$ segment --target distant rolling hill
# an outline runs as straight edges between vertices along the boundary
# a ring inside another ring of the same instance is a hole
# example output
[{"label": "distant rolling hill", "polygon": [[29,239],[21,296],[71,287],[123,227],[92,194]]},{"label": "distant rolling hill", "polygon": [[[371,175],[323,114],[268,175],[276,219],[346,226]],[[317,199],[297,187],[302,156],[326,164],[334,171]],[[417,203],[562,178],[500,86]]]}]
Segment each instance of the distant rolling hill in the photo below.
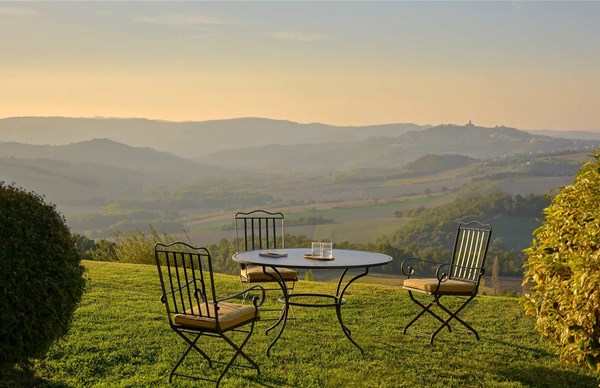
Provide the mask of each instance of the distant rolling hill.
[{"label": "distant rolling hill", "polygon": [[83,202],[98,203],[121,198],[135,198],[141,196],[145,188],[159,186],[180,186],[229,175],[226,171],[218,167],[204,165],[200,163],[148,148],[132,147],[103,138],[65,145],[33,145],[10,142],[0,143],[0,180],[44,194],[54,203],[71,204]]},{"label": "distant rolling hill", "polygon": [[600,140],[600,130],[594,131],[568,131],[546,130],[528,130],[529,133],[536,135],[542,135],[549,136],[557,138],[574,139],[589,140]]},{"label": "distant rolling hill", "polygon": [[302,143],[318,143],[343,141],[359,141],[374,136],[398,136],[409,131],[424,129],[431,127],[412,124],[390,124],[354,127],[355,126],[335,126],[317,123],[304,124],[283,120],[275,120],[259,118],[245,118],[204,121],[175,122],[141,119],[96,118],[36,117],[13,117],[0,120],[0,141],[12,141],[21,143],[58,145],[89,140],[96,138],[105,138],[136,147],[150,147],[159,151],[165,151],[187,158],[193,158],[223,150],[235,149],[272,144],[288,145]]},{"label": "distant rolling hill", "polygon": [[480,159],[523,155],[530,156],[571,151],[590,151],[600,146],[600,140],[564,139],[535,135],[512,128],[501,127],[489,128],[473,126],[442,125],[426,129],[408,132],[396,137],[374,137],[360,141],[313,144],[287,145],[273,145],[241,149],[234,152],[220,152],[196,159],[202,162],[228,168],[281,171],[327,172],[365,168],[390,167],[401,167],[427,154],[454,154]]},{"label": "distant rolling hill", "polygon": [[100,205],[112,200],[123,198],[135,198],[143,194],[144,187],[156,180],[155,174],[110,166],[91,163],[76,163],[46,159],[27,159],[10,157],[12,158],[0,158],[0,178],[8,184],[15,183],[16,186],[42,194],[51,202],[58,204],[89,204]]},{"label": "distant rolling hill", "polygon": [[514,128],[502,127],[487,128],[470,125],[459,126],[455,125],[441,125],[419,132],[411,132],[399,137],[396,143],[401,150],[408,150],[416,148],[429,148],[432,153],[460,154],[477,158],[497,157],[507,155],[525,154],[529,155],[553,153],[569,150],[576,150],[593,149],[600,145],[600,140],[585,140],[556,138],[548,136],[534,135]]},{"label": "distant rolling hill", "polygon": [[475,164],[480,162],[479,160],[471,157],[460,155],[439,155],[427,154],[406,165],[401,171],[404,175],[410,175],[415,176],[432,174],[463,167]]},{"label": "distant rolling hill", "polygon": [[64,145],[35,145],[10,142],[0,143],[0,157],[13,157],[29,159],[49,159],[74,163],[92,163],[116,167],[157,172],[168,172],[177,171],[183,173],[196,173],[200,171],[214,171],[218,169],[213,166],[209,167],[200,163],[164,152],[160,152],[146,147],[133,147],[106,139],[95,139],[86,141]]}]

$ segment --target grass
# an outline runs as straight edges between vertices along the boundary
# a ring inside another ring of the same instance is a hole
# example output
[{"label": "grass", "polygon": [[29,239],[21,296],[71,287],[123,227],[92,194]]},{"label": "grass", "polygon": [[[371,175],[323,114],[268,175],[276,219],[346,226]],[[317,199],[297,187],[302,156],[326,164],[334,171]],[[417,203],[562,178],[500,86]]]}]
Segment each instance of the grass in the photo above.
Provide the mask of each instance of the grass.
[{"label": "grass", "polygon": [[[264,351],[273,335],[265,335],[266,322],[259,323],[246,348],[262,368],[259,377],[253,371],[234,369],[225,377],[222,386],[229,387],[569,387],[589,387],[599,385],[595,375],[583,367],[562,365],[549,347],[540,340],[530,318],[524,316],[517,299],[480,296],[461,315],[479,330],[482,339],[477,342],[472,335],[441,333],[433,347],[429,346],[427,338],[412,334],[402,335],[402,328],[418,310],[399,287],[358,283],[349,288],[343,312],[345,323],[352,330],[353,336],[367,351],[364,357],[342,334],[333,309],[295,308],[297,322],[290,323],[268,359]],[[83,262],[88,270],[89,286],[69,334],[51,348],[46,359],[35,363],[33,369],[37,376],[34,386],[63,387],[213,386],[212,384],[179,378],[169,385],[168,376],[173,363],[184,349],[184,344],[169,328],[164,308],[159,299],[158,277],[154,266],[97,262]],[[300,281],[295,292],[334,292],[335,284]],[[223,294],[239,290],[239,282],[235,276],[218,275]],[[25,386],[23,375],[13,371],[2,376],[0,385]],[[222,353],[226,351],[221,341],[211,340],[206,343],[208,353]],[[197,371],[206,369],[201,357],[189,356],[187,366]]]}]

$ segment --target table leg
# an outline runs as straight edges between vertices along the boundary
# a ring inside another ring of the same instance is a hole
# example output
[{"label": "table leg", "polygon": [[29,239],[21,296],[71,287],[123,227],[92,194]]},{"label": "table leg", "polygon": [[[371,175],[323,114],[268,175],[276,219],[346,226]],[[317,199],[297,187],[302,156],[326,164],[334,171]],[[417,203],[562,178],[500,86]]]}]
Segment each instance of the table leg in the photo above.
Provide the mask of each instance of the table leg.
[{"label": "table leg", "polygon": [[[279,319],[265,331],[265,335],[280,325],[278,333],[267,348],[267,356],[270,356],[270,350],[277,342],[281,336],[285,328],[287,321],[290,305],[290,296],[288,293],[287,286],[282,276],[276,267],[272,267],[273,273],[268,273],[263,265],[263,272],[272,278],[278,283],[282,291],[284,305]],[[335,303],[331,307],[335,306],[337,318],[344,334],[349,340],[353,344],[360,350],[362,355],[364,355],[364,349],[351,337],[351,331],[343,322],[341,308],[344,303],[343,296],[350,285],[358,279],[367,275],[369,271],[368,266],[363,272],[353,277],[344,285],[344,280],[349,269],[344,270],[338,282],[335,298],[332,296],[328,296],[335,299]],[[325,306],[309,305],[303,306],[314,307],[323,307]],[[300,294],[296,296],[304,296],[308,295]]]},{"label": "table leg", "polygon": [[360,350],[362,355],[364,355],[364,351],[352,337],[351,334],[351,330],[346,327],[343,322],[341,311],[343,296],[350,284],[358,279],[367,275],[368,273],[368,266],[364,271],[364,272],[357,275],[350,279],[342,289],[343,280],[349,269],[344,270],[339,280],[336,292],[336,314],[341,327],[344,333],[349,340]]},{"label": "table leg", "polygon": [[277,282],[280,287],[282,291],[282,295],[284,300],[284,304],[279,318],[273,325],[266,329],[265,334],[267,334],[276,327],[281,324],[281,326],[276,336],[270,344],[267,349],[267,356],[270,356],[270,351],[282,334],[286,325],[289,308],[289,298],[288,293],[287,286],[283,277],[277,269],[276,267],[270,267],[276,275],[267,272],[265,266],[263,266],[263,273],[272,278]]}]

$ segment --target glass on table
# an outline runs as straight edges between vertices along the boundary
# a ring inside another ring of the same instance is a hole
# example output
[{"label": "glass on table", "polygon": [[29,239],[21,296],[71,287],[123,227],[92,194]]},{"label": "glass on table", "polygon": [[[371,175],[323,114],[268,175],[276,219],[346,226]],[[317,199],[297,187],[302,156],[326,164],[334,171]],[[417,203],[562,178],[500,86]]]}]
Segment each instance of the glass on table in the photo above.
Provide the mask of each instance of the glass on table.
[{"label": "glass on table", "polygon": [[323,242],[321,245],[321,256],[326,259],[332,259],[333,257],[333,243],[331,242]]},{"label": "glass on table", "polygon": [[322,253],[322,243],[320,242],[312,242],[311,247],[311,256],[316,257],[321,257]]}]

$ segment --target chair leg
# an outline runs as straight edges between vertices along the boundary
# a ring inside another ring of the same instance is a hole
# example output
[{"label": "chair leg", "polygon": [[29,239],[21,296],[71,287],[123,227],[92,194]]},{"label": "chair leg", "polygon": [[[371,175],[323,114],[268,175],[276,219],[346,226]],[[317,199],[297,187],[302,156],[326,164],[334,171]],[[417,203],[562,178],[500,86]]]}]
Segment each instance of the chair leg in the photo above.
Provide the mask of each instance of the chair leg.
[{"label": "chair leg", "polygon": [[253,332],[255,323],[253,321],[250,328],[248,331],[244,330],[234,330],[234,331],[247,333],[242,342],[238,345],[229,338],[223,333],[217,333],[218,337],[223,339],[231,346],[235,353],[227,363],[216,360],[213,363],[225,364],[224,368],[221,372],[217,380],[211,380],[203,377],[181,374],[177,374],[176,371],[193,348],[194,349],[199,352],[208,362],[210,367],[212,368],[213,362],[206,353],[201,350],[196,344],[203,333],[197,334],[193,340],[189,338],[183,333],[177,330],[174,331],[185,340],[189,345],[183,354],[176,363],[169,376],[169,382],[171,383],[174,375],[204,380],[212,381],[216,381],[216,387],[218,387],[221,381],[231,366],[233,366],[235,361],[240,354],[251,366],[239,365],[237,366],[256,369],[258,374],[260,375],[260,369],[258,364],[247,354],[242,350],[249,340]]},{"label": "chair leg", "polygon": [[410,296],[411,300],[422,308],[422,311],[406,325],[403,331],[403,334],[406,334],[407,330],[413,324],[422,316],[427,312],[443,324],[439,328],[447,327],[451,333],[451,328],[446,321],[430,309],[436,302],[435,300],[431,302],[426,306],[417,299],[414,296],[412,291],[408,291]]},{"label": "chair leg", "polygon": [[174,331],[186,341],[189,345],[185,351],[176,363],[172,369],[169,376],[169,382],[171,382],[174,375],[176,371],[186,357],[193,348],[202,355],[208,362],[210,367],[212,368],[212,362],[209,356],[199,348],[197,347],[196,343],[199,339],[203,333],[198,333],[194,340],[190,340],[185,334],[177,330]]},{"label": "chair leg", "polygon": [[253,331],[254,326],[254,322],[252,322],[252,326],[248,332],[242,343],[238,346],[223,333],[219,333],[220,337],[224,339],[235,351],[235,353],[225,367],[217,380],[216,385],[218,387],[222,379],[226,373],[233,364],[238,356],[239,354],[244,358],[257,370],[257,374],[260,375],[260,369],[257,363],[253,360],[242,350],[248,341]]},{"label": "chair leg", "polygon": [[436,297],[435,302],[440,308],[446,312],[450,316],[444,322],[432,335],[430,342],[433,346],[433,341],[435,336],[442,330],[443,326],[448,324],[451,320],[455,319],[474,334],[475,334],[477,340],[481,339],[480,338],[478,332],[471,326],[459,317],[457,316],[476,295],[472,295],[456,310],[454,312],[445,306],[441,304],[439,299],[442,297]]}]

